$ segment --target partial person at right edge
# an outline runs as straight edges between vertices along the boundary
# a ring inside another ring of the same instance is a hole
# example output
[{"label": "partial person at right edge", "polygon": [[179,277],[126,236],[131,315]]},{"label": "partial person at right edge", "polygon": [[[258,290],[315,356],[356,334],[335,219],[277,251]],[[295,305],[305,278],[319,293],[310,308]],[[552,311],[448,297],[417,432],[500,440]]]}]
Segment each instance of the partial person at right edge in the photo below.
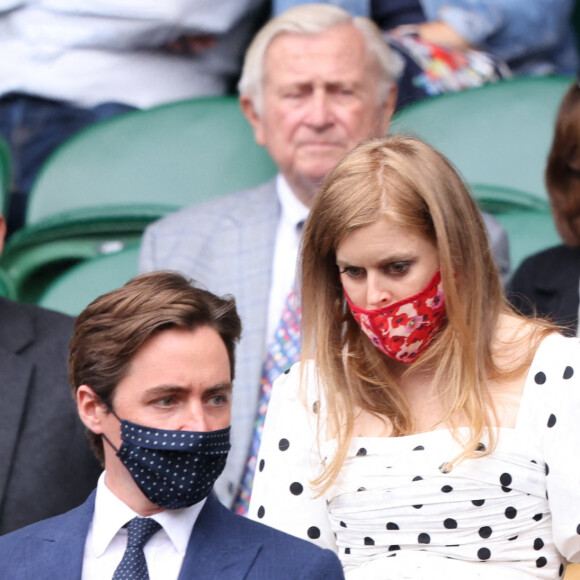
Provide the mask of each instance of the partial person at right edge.
[{"label": "partial person at right edge", "polygon": [[565,332],[572,336],[578,334],[580,279],[580,86],[576,80],[566,92],[558,112],[553,140],[549,154],[545,175],[546,184],[556,228],[564,244],[547,249],[526,258],[515,272],[508,285],[508,295],[512,304],[523,314],[544,316],[565,327]]}]

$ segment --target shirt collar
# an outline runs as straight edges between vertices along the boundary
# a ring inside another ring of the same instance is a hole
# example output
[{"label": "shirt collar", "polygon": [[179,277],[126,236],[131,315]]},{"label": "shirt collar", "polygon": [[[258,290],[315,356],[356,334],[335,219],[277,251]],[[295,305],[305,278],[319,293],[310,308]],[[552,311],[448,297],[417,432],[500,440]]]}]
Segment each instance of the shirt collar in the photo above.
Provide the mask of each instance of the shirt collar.
[{"label": "shirt collar", "polygon": [[281,215],[283,220],[293,224],[296,227],[307,219],[309,212],[309,208],[300,201],[292,191],[286,179],[282,174],[278,174],[277,178],[276,187],[278,197],[282,210]]},{"label": "shirt collar", "polygon": [[[95,507],[92,524],[92,533],[94,552],[98,558],[104,553],[115,536],[124,525],[139,515],[135,512],[114,494],[105,484],[106,472],[103,472],[98,481],[95,502]],[[179,553],[185,555],[194,524],[206,500],[205,499],[190,507],[173,510],[164,510],[150,517],[159,523]]]}]

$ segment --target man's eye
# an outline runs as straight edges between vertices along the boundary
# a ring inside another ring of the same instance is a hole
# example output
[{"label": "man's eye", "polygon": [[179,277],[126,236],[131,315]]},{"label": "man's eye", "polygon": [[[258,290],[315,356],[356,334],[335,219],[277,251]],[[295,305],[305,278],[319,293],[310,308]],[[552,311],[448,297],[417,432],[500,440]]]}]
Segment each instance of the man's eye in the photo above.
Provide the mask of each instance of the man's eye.
[{"label": "man's eye", "polygon": [[290,99],[298,99],[302,97],[303,95],[303,93],[299,91],[291,91],[284,94],[284,97]]},{"label": "man's eye", "polygon": [[211,397],[208,401],[209,404],[213,406],[221,406],[227,404],[227,403],[229,399],[226,395],[220,394],[219,395],[215,395]]},{"label": "man's eye", "polygon": [[175,404],[175,397],[171,396],[167,396],[169,397],[164,397],[159,399],[155,401],[155,404],[162,407],[169,407]]}]

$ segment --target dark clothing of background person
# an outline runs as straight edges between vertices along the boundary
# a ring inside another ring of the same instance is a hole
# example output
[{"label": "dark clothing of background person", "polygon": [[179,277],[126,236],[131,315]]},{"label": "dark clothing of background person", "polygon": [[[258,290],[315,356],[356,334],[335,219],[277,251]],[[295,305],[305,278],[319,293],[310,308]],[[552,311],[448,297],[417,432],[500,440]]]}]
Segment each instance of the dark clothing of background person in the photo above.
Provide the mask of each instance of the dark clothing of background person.
[{"label": "dark clothing of background person", "polygon": [[536,315],[549,318],[554,322],[564,327],[563,333],[569,336],[575,336],[578,325],[580,266],[580,248],[559,245],[533,255],[525,259],[514,274],[507,288],[509,300],[518,310],[527,315]]},{"label": "dark clothing of background person", "polygon": [[95,486],[101,469],[92,452],[77,413],[67,378],[67,362],[68,342],[72,332],[73,318],[31,305],[23,304],[0,298],[0,465],[0,535],[37,521],[62,513],[82,503]]}]

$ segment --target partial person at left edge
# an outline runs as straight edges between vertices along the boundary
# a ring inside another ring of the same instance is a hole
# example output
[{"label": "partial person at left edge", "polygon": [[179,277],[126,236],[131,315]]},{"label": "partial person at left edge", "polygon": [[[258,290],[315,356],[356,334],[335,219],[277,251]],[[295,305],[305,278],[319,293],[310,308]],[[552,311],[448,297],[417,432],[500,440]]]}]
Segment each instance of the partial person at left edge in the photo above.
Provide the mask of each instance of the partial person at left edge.
[{"label": "partial person at left edge", "polygon": [[163,0],[65,0],[0,0],[0,133],[9,143],[15,163],[8,220],[9,235],[24,223],[28,196],[38,170],[51,152],[66,139],[85,127],[135,108],[144,109],[188,98],[227,94],[231,92],[238,76],[245,47],[268,13],[267,0]]},{"label": "partial person at left edge", "polygon": [[191,285],[189,280],[177,274],[156,272],[135,278],[122,287],[98,298],[78,316],[70,345],[69,376],[77,402],[78,413],[87,428],[94,451],[106,466],[95,491],[80,508],[0,537],[1,578],[57,580],[181,580],[197,578],[264,580],[331,580],[345,578],[335,553],[232,513],[212,493],[213,484],[225,465],[229,444],[235,345],[242,331],[233,298],[221,298]]},{"label": "partial person at left edge", "polygon": [[[76,412],[68,384],[66,368],[68,342],[72,334],[73,321],[71,317],[33,305],[18,303],[0,296],[0,534],[4,534],[38,521],[64,512],[82,503],[98,479],[101,469],[91,451]],[[5,218],[0,214],[0,254],[6,230]]]}]

